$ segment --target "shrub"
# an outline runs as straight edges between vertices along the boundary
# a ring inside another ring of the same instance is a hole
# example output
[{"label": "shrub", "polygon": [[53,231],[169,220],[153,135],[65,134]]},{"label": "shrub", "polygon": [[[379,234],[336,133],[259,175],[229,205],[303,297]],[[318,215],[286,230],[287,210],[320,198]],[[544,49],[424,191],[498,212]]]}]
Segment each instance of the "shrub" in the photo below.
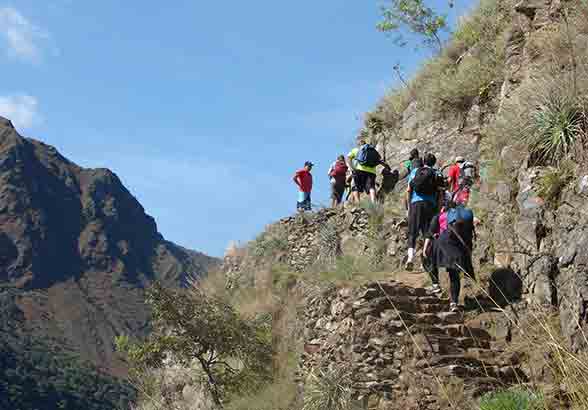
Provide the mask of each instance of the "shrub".
[{"label": "shrub", "polygon": [[498,392],[492,392],[482,397],[479,408],[481,410],[538,410],[543,408],[543,400],[541,396],[532,392],[520,389],[512,389]]},{"label": "shrub", "polygon": [[318,256],[319,262],[324,262],[328,264],[332,264],[340,253],[340,241],[336,223],[330,220],[320,226],[317,233],[318,235]]},{"label": "shrub", "polygon": [[453,113],[461,113],[467,111],[475,99],[493,79],[497,77],[497,65],[475,56],[465,56],[459,65],[448,67],[435,78],[430,80],[423,90],[423,99],[426,107],[432,111],[444,114]]},{"label": "shrub", "polygon": [[552,208],[558,208],[561,194],[563,190],[573,178],[574,174],[571,162],[566,161],[557,168],[552,169],[542,176],[537,183],[537,194]]},{"label": "shrub", "polygon": [[117,337],[117,349],[126,354],[133,369],[133,373],[139,380],[151,370],[160,368],[166,363],[176,364],[188,369],[195,362],[202,375],[201,380],[211,394],[215,404],[220,405],[234,394],[259,390],[271,377],[271,365],[272,351],[267,322],[255,320],[247,320],[240,317],[234,308],[221,299],[204,294],[202,290],[195,287],[190,291],[166,289],[156,282],[149,290],[147,300],[153,311],[153,332],[144,343],[131,343],[127,337]]},{"label": "shrub", "polygon": [[252,254],[256,257],[268,257],[276,255],[278,252],[286,250],[288,245],[287,234],[286,230],[281,226],[270,226],[267,230],[263,232],[255,239],[251,245]]},{"label": "shrub", "polygon": [[303,410],[350,410],[355,408],[352,396],[352,383],[350,370],[345,366],[331,366],[330,368],[313,371],[309,376],[305,389],[304,405]]}]

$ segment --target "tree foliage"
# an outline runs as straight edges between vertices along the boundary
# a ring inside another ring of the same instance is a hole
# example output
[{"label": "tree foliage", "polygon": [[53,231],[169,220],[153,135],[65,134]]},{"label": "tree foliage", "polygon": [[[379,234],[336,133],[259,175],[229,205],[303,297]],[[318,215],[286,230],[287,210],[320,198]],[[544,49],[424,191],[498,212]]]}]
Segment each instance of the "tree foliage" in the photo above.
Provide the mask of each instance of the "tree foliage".
[{"label": "tree foliage", "polygon": [[271,379],[271,362],[272,356],[270,326],[261,320],[247,320],[240,317],[233,307],[223,300],[203,293],[200,289],[194,288],[189,291],[166,289],[156,282],[149,291],[147,301],[153,309],[153,332],[145,343],[133,344],[125,337],[118,337],[117,342],[118,349],[126,353],[135,372],[145,373],[149,370],[162,368],[164,364],[176,364],[190,369],[196,362],[202,373],[202,382],[207,385],[215,403],[220,406],[235,394],[254,391]]},{"label": "tree foliage", "polygon": [[382,8],[382,14],[383,20],[377,25],[378,29],[384,32],[398,32],[397,42],[402,45],[406,45],[406,41],[400,31],[405,30],[422,37],[424,45],[436,48],[441,52],[442,44],[440,37],[440,33],[447,28],[447,21],[445,16],[439,14],[425,4],[423,0],[390,0],[390,4]]}]

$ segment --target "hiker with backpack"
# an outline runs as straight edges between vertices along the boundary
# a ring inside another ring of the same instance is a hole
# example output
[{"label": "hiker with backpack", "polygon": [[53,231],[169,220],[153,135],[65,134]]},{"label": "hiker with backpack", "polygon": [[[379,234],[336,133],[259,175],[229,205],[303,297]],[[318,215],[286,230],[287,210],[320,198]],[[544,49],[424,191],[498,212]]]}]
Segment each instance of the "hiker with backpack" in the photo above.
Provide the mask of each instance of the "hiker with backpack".
[{"label": "hiker with backpack", "polygon": [[346,164],[344,155],[340,155],[334,163],[330,167],[328,173],[329,179],[330,177],[331,191],[332,207],[334,208],[341,204],[343,200],[344,193],[346,188],[346,179],[348,168],[347,164]]},{"label": "hiker with backpack", "polygon": [[465,160],[463,156],[456,156],[454,165],[451,166],[448,173],[448,179],[455,203],[460,204],[467,205],[470,195],[471,188],[475,181],[476,168],[474,164],[470,161]]},{"label": "hiker with backpack", "polygon": [[475,238],[474,216],[471,210],[461,205],[456,205],[452,201],[451,205],[433,218],[423,251],[431,259],[431,268],[429,272],[433,283],[431,289],[435,293],[440,293],[438,268],[442,267],[447,270],[450,281],[450,311],[459,311],[459,298],[461,287],[461,272],[472,279],[475,278],[472,260],[473,242]]},{"label": "hiker with backpack", "polygon": [[301,212],[311,210],[311,194],[313,182],[313,178],[311,172],[312,168],[314,165],[311,161],[306,161],[303,168],[297,171],[296,172],[293,178],[294,183],[298,186],[299,190],[298,195],[297,210]]},{"label": "hiker with backpack", "polygon": [[348,155],[349,164],[353,171],[353,179],[352,198],[356,203],[360,203],[360,195],[364,192],[368,194],[372,203],[376,203],[376,184],[377,166],[381,165],[389,169],[390,168],[387,164],[383,162],[379,153],[373,145],[367,143],[364,138],[358,139],[358,147],[354,148]]},{"label": "hiker with backpack", "polygon": [[425,156],[424,162],[415,162],[416,167],[411,171],[409,178],[409,182],[407,190],[406,201],[408,205],[408,254],[405,266],[407,270],[412,270],[414,266],[414,259],[416,251],[416,245],[419,234],[425,235],[429,230],[429,226],[439,204],[440,198],[440,188],[439,173],[433,168],[436,162],[436,157],[430,153]]},{"label": "hiker with backpack", "polygon": [[420,159],[419,151],[416,147],[410,151],[409,158],[400,164],[400,168],[402,172],[399,176],[400,181],[401,180],[409,176],[411,172]]},{"label": "hiker with backpack", "polygon": [[432,284],[428,289],[430,292],[440,294],[442,291],[439,285],[439,276],[437,262],[433,257],[440,236],[447,228],[447,212],[456,205],[452,201],[453,196],[450,192],[444,191],[442,195],[442,206],[439,212],[432,218],[430,225],[429,230],[425,236],[425,242],[423,247],[422,260],[423,268],[429,273]]},{"label": "hiker with backpack", "polygon": [[384,167],[381,172],[381,183],[377,190],[376,197],[379,203],[384,203],[386,196],[391,193],[394,189],[399,180],[399,171],[395,169],[393,171],[389,168]]}]

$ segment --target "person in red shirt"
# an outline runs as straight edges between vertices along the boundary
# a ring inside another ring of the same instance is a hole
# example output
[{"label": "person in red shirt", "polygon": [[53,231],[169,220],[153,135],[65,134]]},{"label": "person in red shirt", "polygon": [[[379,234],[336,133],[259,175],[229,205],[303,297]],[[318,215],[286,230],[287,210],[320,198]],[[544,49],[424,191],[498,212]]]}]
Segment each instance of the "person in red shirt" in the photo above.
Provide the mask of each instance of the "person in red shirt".
[{"label": "person in red shirt", "polygon": [[331,184],[331,196],[332,202],[331,206],[334,208],[341,204],[343,199],[343,195],[345,190],[346,184],[346,179],[348,168],[347,164],[346,164],[344,155],[339,155],[336,161],[331,166],[329,169],[328,174]]},{"label": "person in red shirt", "polygon": [[311,161],[306,161],[303,168],[297,171],[296,172],[293,178],[294,183],[298,186],[299,189],[297,205],[297,210],[302,212],[311,210],[311,194],[313,182],[313,178],[311,172],[312,168],[314,165]]},{"label": "person in red shirt", "polygon": [[459,179],[461,164],[465,161],[463,157],[457,156],[454,164],[450,166],[448,173],[448,180],[450,191],[453,194],[459,190]]}]

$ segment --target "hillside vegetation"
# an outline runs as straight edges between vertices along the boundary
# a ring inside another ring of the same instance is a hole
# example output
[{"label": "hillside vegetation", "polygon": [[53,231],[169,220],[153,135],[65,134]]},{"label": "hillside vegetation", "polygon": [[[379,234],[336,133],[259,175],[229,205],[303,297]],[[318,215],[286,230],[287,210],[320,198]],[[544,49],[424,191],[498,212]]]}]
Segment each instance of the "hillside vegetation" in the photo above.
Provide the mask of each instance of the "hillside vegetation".
[{"label": "hillside vegetation", "polygon": [[[481,177],[470,202],[481,222],[474,258],[479,279],[465,283],[464,316],[444,313],[447,301],[426,293],[424,276],[404,273],[401,268],[406,249],[404,211],[398,203],[402,187],[381,206],[365,205],[286,218],[270,226],[254,242],[228,252],[222,272],[194,285],[196,290],[175,295],[177,306],[164,294],[149,301],[166,311],[151,345],[119,340],[119,346],[135,366],[132,381],[140,392],[140,410],[242,409],[321,410],[379,409],[427,410],[464,409],[479,410],[588,409],[587,270],[588,225],[586,135],[588,128],[588,3],[581,1],[483,0],[473,13],[462,20],[448,43],[432,42],[441,49],[404,85],[387,93],[366,117],[362,136],[377,144],[390,164],[399,164],[415,145],[425,152],[435,152],[444,163],[461,154],[477,163]],[[227,345],[217,333],[197,331],[197,338],[186,339],[199,324],[216,317],[206,310],[201,317],[190,307],[206,302],[231,317],[232,329],[218,328],[221,334],[231,334],[242,327],[253,343],[245,350],[236,336],[228,338],[237,345],[216,355],[216,347]],[[226,362],[226,369],[211,377],[200,357],[205,353],[213,363]],[[232,374],[242,374],[246,383],[226,384]],[[209,349],[201,349],[201,337],[211,337]]]}]

